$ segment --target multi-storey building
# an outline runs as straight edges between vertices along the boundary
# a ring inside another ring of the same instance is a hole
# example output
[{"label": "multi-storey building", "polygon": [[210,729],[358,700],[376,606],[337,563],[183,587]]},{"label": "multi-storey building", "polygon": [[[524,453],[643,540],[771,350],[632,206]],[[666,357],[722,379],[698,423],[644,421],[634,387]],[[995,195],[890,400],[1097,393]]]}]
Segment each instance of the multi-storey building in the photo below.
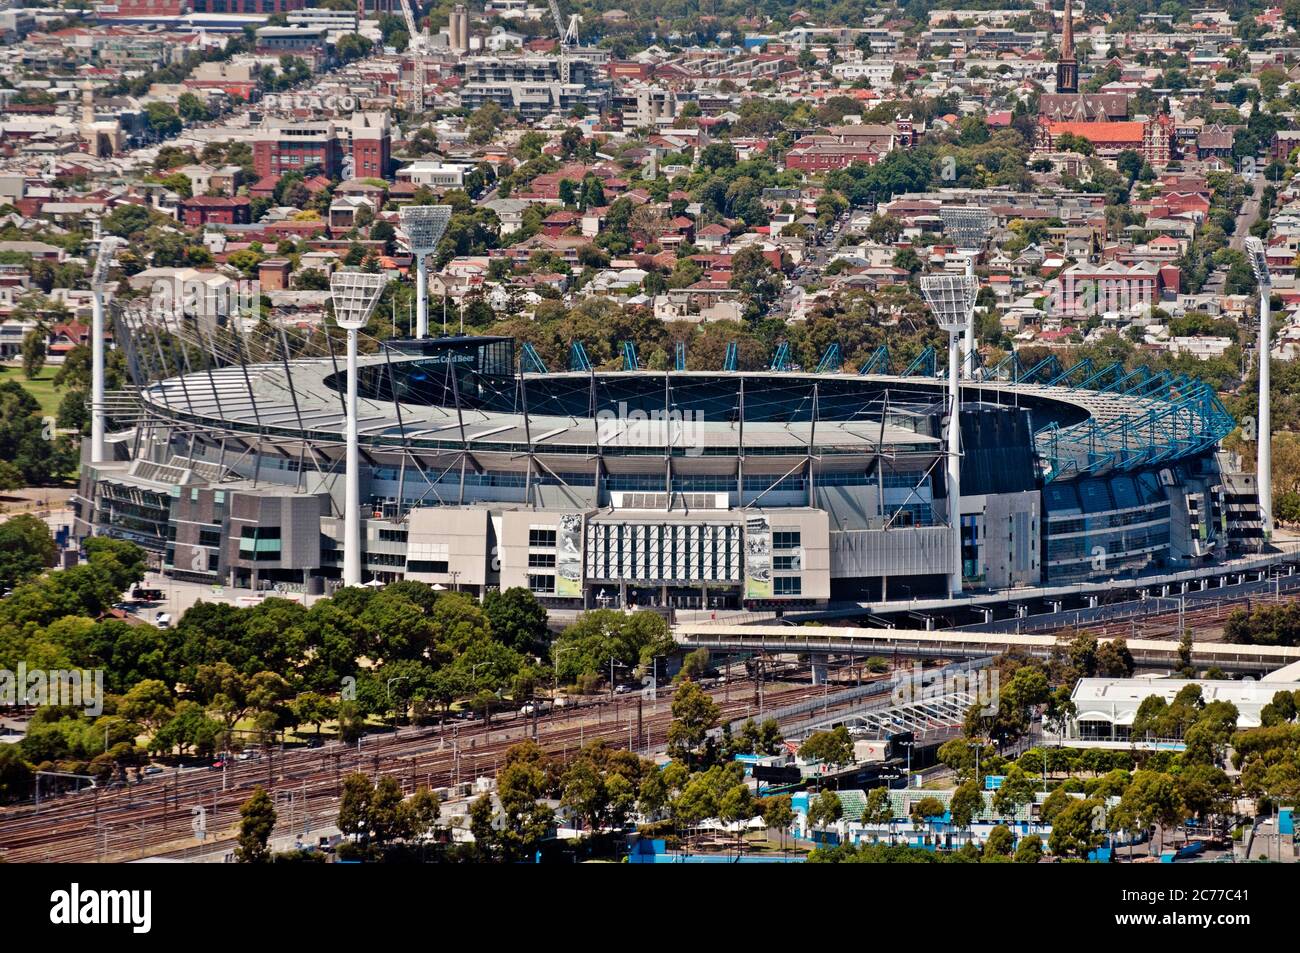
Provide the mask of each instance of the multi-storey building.
[{"label": "multi-storey building", "polygon": [[576,57],[502,57],[472,57],[464,63],[464,83],[460,89],[461,105],[473,111],[489,101],[528,120],[536,120],[552,114],[567,114],[578,106],[592,113],[602,112],[609,103],[609,85],[598,75],[598,64]]},{"label": "multi-storey building", "polygon": [[387,113],[357,113],[345,118],[308,121],[274,118],[266,120],[253,136],[254,169],[258,176],[279,175],[294,171],[301,172],[315,168],[329,178],[342,178],[345,172],[357,177],[385,177],[391,166],[391,132]]}]

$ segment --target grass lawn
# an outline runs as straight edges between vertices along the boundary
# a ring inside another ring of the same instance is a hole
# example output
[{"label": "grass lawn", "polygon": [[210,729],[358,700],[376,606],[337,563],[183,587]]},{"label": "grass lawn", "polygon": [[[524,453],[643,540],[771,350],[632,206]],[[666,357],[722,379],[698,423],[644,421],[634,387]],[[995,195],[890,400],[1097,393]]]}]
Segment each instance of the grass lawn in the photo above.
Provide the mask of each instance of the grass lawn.
[{"label": "grass lawn", "polygon": [[42,416],[57,416],[59,405],[63,398],[65,392],[54,387],[53,382],[57,367],[46,364],[33,380],[28,380],[19,364],[6,366],[0,379],[15,380],[39,402]]}]

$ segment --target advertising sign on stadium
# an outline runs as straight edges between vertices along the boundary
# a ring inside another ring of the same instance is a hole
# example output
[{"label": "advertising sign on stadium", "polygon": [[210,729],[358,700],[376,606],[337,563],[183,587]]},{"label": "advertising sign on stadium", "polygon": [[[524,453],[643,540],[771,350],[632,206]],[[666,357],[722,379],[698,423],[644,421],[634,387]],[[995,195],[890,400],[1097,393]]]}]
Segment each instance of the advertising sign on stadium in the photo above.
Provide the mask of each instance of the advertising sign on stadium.
[{"label": "advertising sign on stadium", "polygon": [[556,582],[556,596],[561,597],[578,597],[582,595],[582,548],[583,516],[579,514],[564,514],[559,517],[557,533]]},{"label": "advertising sign on stadium", "polygon": [[772,539],[769,521],[766,516],[751,516],[746,521],[745,550],[745,569],[746,599],[764,599],[771,598],[773,593],[772,574]]}]

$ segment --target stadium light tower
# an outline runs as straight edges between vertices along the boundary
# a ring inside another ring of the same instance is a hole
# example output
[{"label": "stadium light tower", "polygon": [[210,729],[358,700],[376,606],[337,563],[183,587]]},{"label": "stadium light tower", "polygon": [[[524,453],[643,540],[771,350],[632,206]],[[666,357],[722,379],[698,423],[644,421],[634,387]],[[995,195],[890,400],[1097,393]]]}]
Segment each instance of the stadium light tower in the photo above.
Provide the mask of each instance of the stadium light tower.
[{"label": "stadium light tower", "polygon": [[976,279],[970,275],[927,275],[920,278],[922,293],[941,328],[949,334],[949,412],[947,424],[947,476],[949,500],[949,517],[953,538],[952,567],[949,576],[949,594],[953,597],[960,595],[962,586],[960,491],[960,440],[959,417],[960,405],[959,338],[971,318],[978,286]]},{"label": "stadium light tower", "polygon": [[330,286],[336,321],[347,333],[347,374],[344,553],[343,580],[346,586],[361,585],[360,487],[359,483],[357,347],[359,332],[374,311],[387,280],[383,274],[340,270],[331,276]]},{"label": "stadium light tower", "polygon": [[407,205],[400,209],[400,220],[417,266],[417,293],[416,338],[425,338],[428,334],[427,299],[427,256],[435,251],[450,222],[452,211],[451,206],[419,206]]},{"label": "stadium light tower", "polygon": [[1271,386],[1270,305],[1271,283],[1263,240],[1250,236],[1244,243],[1259,289],[1259,380],[1257,436],[1257,484],[1263,534],[1265,542],[1270,541],[1273,531],[1273,507],[1271,477]]},{"label": "stadium light tower", "polygon": [[101,239],[91,276],[92,304],[92,391],[91,399],[92,435],[91,457],[93,461],[105,460],[105,329],[104,298],[108,277],[117,249],[122,243],[121,239],[111,236]]},{"label": "stadium light tower", "polygon": [[[965,274],[973,277],[975,263],[993,227],[993,215],[988,209],[978,206],[942,206],[939,210],[946,234],[950,237],[960,253],[965,256]],[[964,331],[963,362],[963,376],[974,377],[976,348],[973,306]]]}]

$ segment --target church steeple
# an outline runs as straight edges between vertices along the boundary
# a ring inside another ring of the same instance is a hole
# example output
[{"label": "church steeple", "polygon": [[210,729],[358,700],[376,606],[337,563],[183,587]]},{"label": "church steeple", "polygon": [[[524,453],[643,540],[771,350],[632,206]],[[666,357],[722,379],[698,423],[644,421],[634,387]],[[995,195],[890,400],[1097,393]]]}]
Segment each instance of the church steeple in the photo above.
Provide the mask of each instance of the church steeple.
[{"label": "church steeple", "polygon": [[1078,93],[1078,68],[1074,45],[1071,0],[1065,0],[1064,18],[1061,47],[1056,72],[1056,93]]}]

